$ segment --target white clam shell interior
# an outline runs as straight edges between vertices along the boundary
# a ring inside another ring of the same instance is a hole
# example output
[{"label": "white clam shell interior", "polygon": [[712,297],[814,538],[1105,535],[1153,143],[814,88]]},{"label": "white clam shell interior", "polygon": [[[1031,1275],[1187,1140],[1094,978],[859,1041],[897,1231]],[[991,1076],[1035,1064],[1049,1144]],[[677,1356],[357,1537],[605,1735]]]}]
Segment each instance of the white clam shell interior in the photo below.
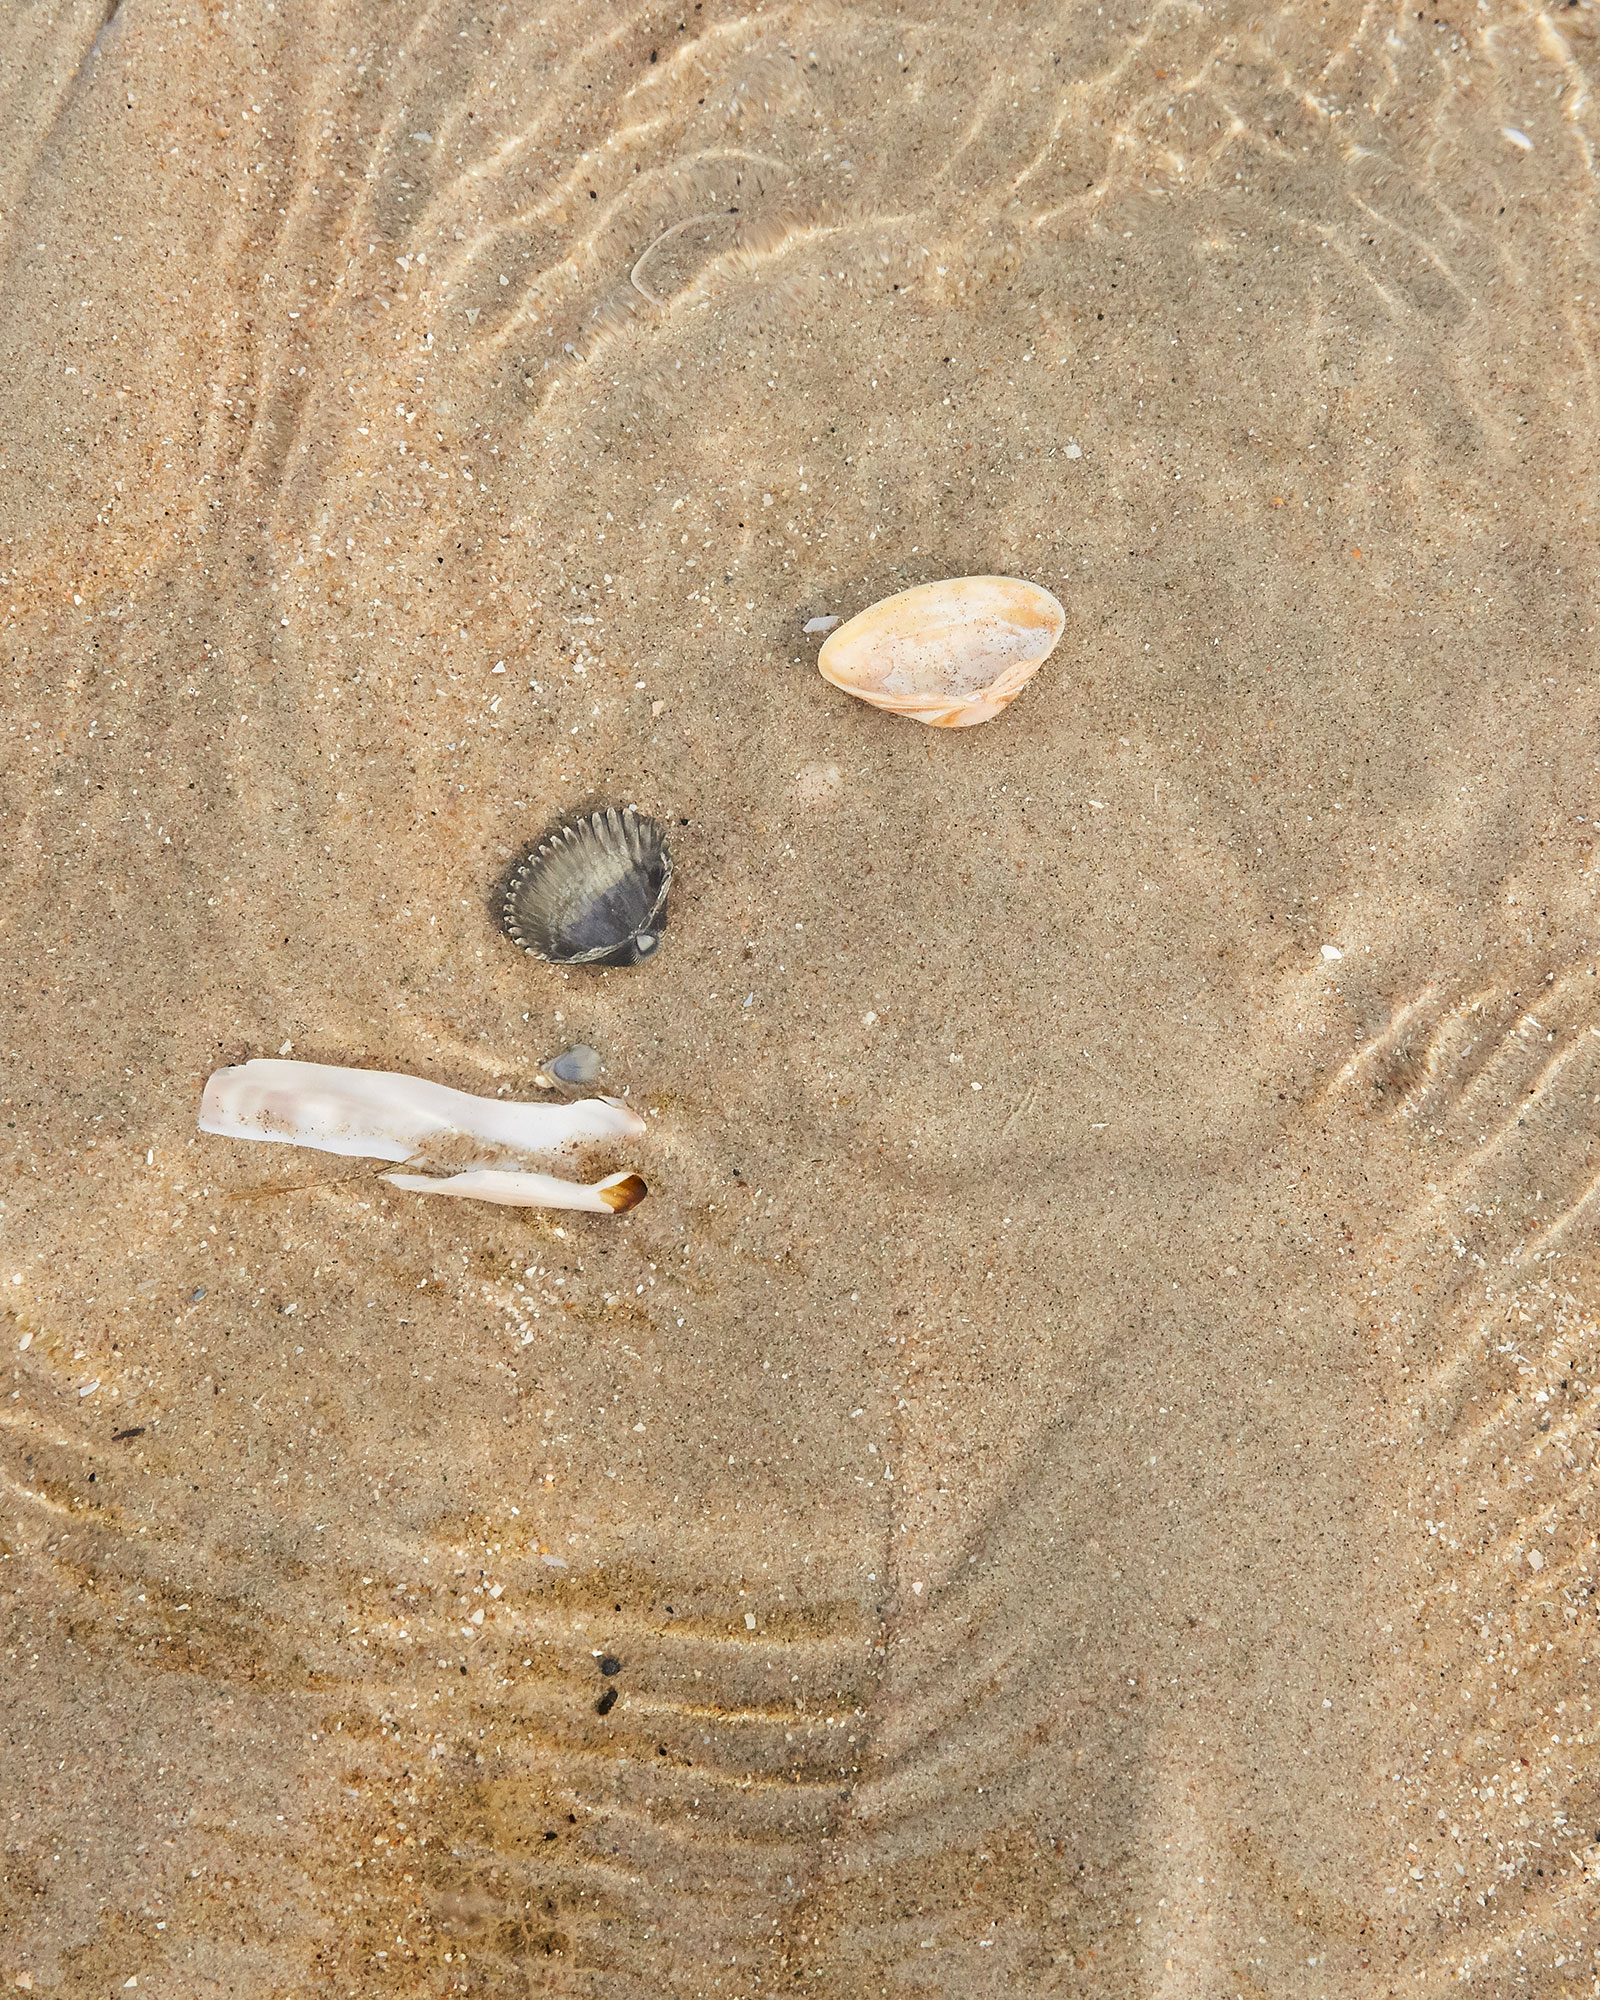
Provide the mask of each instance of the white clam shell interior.
[{"label": "white clam shell interior", "polygon": [[876,706],[940,727],[968,727],[990,719],[1008,705],[1057,644],[1065,627],[1065,610],[1050,592],[1023,579],[977,575],[921,585],[887,598],[858,614],[830,635],[819,652],[818,669],[831,684]]}]

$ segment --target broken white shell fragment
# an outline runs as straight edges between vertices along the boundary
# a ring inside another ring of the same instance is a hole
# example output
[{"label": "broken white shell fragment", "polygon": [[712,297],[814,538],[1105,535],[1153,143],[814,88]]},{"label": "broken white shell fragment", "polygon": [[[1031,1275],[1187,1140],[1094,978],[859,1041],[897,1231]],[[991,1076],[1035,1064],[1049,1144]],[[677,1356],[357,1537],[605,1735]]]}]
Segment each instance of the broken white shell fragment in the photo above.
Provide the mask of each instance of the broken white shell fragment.
[{"label": "broken white shell fragment", "polygon": [[624,1213],[642,1200],[648,1189],[639,1174],[623,1170],[588,1186],[543,1173],[495,1169],[476,1169],[445,1176],[398,1173],[381,1177],[400,1190],[461,1196],[513,1207],[548,1207],[604,1213]]},{"label": "broken white shell fragment", "polygon": [[205,1086],[199,1121],[201,1131],[229,1137],[296,1144],[344,1156],[406,1161],[430,1138],[464,1136],[513,1152],[557,1153],[581,1141],[644,1134],[646,1122],[622,1102],[610,1098],[531,1104],[481,1098],[426,1080],[400,1074],[276,1059],[258,1059],[214,1073]]},{"label": "broken white shell fragment", "polygon": [[1021,579],[977,575],[921,585],[889,597],[859,613],[827,638],[819,651],[818,669],[831,684],[876,706],[939,727],[970,727],[1000,714],[1057,645],[1065,626],[1065,610],[1047,590]]}]

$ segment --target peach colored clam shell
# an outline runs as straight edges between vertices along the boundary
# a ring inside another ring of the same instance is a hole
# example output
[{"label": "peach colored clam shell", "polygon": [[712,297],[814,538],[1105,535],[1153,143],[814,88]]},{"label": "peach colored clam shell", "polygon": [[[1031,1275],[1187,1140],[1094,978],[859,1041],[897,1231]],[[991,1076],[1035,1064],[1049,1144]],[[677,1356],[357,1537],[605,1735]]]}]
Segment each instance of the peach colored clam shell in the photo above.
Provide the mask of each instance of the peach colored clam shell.
[{"label": "peach colored clam shell", "polygon": [[1057,644],[1066,623],[1063,608],[1050,592],[1024,580],[998,576],[973,576],[920,585],[876,603],[834,631],[819,650],[818,669],[831,684],[878,707],[939,727],[970,727],[995,717],[1012,701]]}]

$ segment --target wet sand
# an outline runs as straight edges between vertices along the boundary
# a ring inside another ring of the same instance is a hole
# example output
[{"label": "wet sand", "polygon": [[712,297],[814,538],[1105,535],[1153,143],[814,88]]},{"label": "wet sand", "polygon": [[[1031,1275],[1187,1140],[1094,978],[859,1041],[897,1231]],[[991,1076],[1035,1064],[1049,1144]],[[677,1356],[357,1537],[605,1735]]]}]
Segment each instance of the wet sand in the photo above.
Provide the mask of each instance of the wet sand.
[{"label": "wet sand", "polygon": [[[1596,1732],[1595,816],[1595,11],[1466,11],[754,7],[508,9],[125,2],[8,8],[0,49],[0,617],[6,649],[0,1608],[0,1976],[34,1993],[171,1995],[1268,1996],[1593,1992],[1600,1820]],[[199,1090],[214,1067],[280,1051],[532,1098],[541,1062],[581,1039],[648,1122],[645,1203],[614,1222],[408,1197],[330,1158],[197,1135]],[[858,705],[819,679],[805,621],[968,571],[1029,576],[1067,607],[1063,644],[1006,716],[974,732],[931,731]],[[569,975],[517,953],[495,926],[494,885],[558,814],[631,801],[670,827],[677,871],[663,954],[636,971]]]}]

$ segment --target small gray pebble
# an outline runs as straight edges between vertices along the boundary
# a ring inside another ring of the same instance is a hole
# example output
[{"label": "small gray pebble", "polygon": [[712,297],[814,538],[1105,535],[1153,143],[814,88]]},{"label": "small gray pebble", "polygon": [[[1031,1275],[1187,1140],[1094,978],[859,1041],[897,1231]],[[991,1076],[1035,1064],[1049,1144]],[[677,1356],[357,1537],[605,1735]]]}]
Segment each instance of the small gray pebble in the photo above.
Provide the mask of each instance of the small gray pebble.
[{"label": "small gray pebble", "polygon": [[595,1081],[601,1073],[602,1063],[598,1052],[588,1044],[578,1044],[546,1064],[549,1073],[560,1082],[576,1085],[586,1085]]}]

